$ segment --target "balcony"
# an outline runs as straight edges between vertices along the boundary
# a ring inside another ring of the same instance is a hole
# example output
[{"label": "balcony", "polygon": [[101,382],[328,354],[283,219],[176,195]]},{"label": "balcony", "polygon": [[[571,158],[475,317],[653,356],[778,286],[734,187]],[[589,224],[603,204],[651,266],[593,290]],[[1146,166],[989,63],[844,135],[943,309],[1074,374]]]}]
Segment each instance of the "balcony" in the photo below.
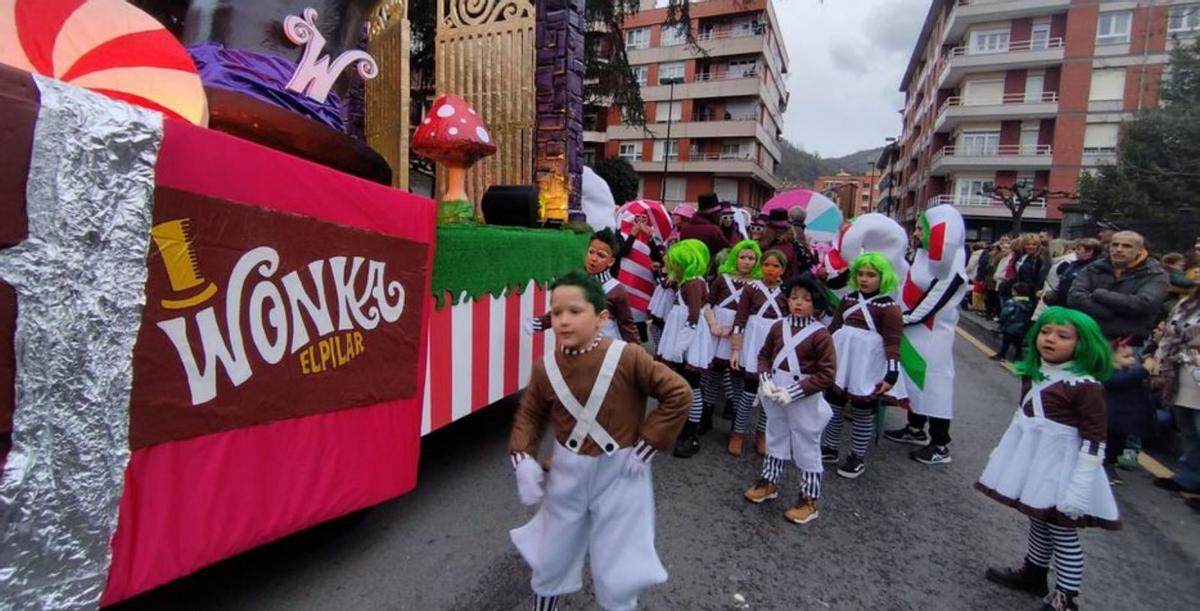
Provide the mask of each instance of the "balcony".
[{"label": "balcony", "polygon": [[983,23],[1042,16],[1067,11],[1071,0],[957,0],[946,20],[943,32],[943,42],[959,40],[970,26]]},{"label": "balcony", "polygon": [[[739,55],[763,55],[767,53],[764,34],[738,32],[697,34],[697,45],[704,50],[708,57],[719,57]],[[695,50],[685,43],[665,46],[641,48],[627,50],[629,63],[633,65],[687,60],[696,58]]]},{"label": "balcony", "polygon": [[991,119],[996,120],[1050,119],[1057,115],[1059,98],[1057,92],[1043,92],[1041,93],[1026,93],[1006,94],[998,101],[991,103],[967,103],[961,96],[954,96],[947,99],[939,110],[934,125],[934,132],[948,131],[965,122]]},{"label": "balcony", "polygon": [[[987,197],[979,195],[969,196],[947,194],[934,197],[927,201],[924,209],[927,210],[936,206],[949,204],[954,206],[964,217],[977,218],[1001,218],[1008,219],[1012,217],[1011,213],[1006,206]],[[1045,199],[1033,201],[1023,214],[1023,219],[1046,219],[1047,208]]]},{"label": "balcony", "polygon": [[[751,177],[771,188],[778,189],[782,187],[782,181],[752,158],[748,156],[732,155],[725,159],[725,153],[705,154],[700,159],[691,158],[680,161],[672,157],[668,170],[670,174],[683,173],[695,173],[712,174],[718,176],[738,176]],[[639,174],[660,175],[663,171],[663,159],[652,161],[633,160],[632,165]]]},{"label": "balcony", "polygon": [[1047,170],[1052,166],[1052,145],[1001,145],[992,147],[968,147],[946,146],[934,154],[930,162],[930,174],[941,176],[958,171],[1031,170]]},{"label": "balcony", "polygon": [[[697,73],[694,78],[674,86],[674,100],[697,98],[716,98],[752,96],[767,100],[764,83],[757,70],[748,71],[732,71]],[[642,87],[642,96],[644,101],[668,101],[671,94],[669,85],[651,85]]]},{"label": "balcony", "polygon": [[943,64],[938,80],[938,88],[956,88],[964,76],[972,73],[1005,71],[1011,69],[1026,69],[1057,65],[1062,63],[1064,56],[1064,43],[1062,38],[1051,38],[1043,41],[1020,41],[1010,42],[1004,49],[988,50],[979,50],[964,46],[955,47],[947,52],[942,60]]}]

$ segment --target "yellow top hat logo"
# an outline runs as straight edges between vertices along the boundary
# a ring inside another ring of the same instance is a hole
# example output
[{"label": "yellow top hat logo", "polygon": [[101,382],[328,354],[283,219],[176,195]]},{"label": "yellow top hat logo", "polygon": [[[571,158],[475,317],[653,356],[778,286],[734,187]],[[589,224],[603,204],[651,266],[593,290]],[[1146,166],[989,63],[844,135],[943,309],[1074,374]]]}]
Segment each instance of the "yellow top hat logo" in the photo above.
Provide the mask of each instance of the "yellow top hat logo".
[{"label": "yellow top hat logo", "polygon": [[165,309],[183,309],[201,304],[213,296],[218,290],[216,283],[208,282],[200,275],[197,258],[192,243],[190,219],[178,219],[158,224],[152,228],[151,235],[161,255],[173,293],[181,294],[206,284],[203,289],[189,296],[177,299],[162,299],[160,303]]}]

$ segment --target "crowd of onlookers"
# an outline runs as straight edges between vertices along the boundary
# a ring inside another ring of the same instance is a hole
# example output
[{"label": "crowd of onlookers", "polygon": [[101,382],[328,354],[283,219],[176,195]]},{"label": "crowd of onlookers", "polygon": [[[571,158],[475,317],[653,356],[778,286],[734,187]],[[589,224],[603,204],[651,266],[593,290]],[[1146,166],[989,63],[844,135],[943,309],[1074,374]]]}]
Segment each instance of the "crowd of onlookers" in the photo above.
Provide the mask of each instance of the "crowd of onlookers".
[{"label": "crowd of onlookers", "polygon": [[1117,468],[1136,469],[1142,440],[1174,428],[1179,431],[1182,454],[1171,477],[1155,479],[1155,486],[1184,493],[1189,506],[1200,511],[1200,474],[1200,288],[1200,238],[1189,252],[1156,253],[1137,232],[1102,229],[1096,236],[1070,241],[1055,238],[1047,231],[1003,237],[993,242],[971,243],[966,273],[973,287],[964,306],[996,322],[1002,345],[993,359],[1020,359],[1029,326],[1046,306],[1063,306],[1082,311],[1096,320],[1112,348],[1115,373],[1105,384],[1109,424],[1105,466],[1112,484],[1123,483]]}]

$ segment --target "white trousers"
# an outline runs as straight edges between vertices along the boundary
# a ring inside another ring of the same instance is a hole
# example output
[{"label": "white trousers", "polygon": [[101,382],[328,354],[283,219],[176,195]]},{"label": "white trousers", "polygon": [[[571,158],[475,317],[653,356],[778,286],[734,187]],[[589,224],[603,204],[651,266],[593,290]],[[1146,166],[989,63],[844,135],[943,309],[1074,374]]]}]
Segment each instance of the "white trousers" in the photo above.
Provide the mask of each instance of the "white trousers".
[{"label": "white trousers", "polygon": [[509,532],[511,539],[532,570],[531,588],[535,594],[548,597],[569,594],[581,589],[584,556],[588,556],[598,604],[609,611],[636,609],[639,591],[667,581],[667,574],[657,555],[654,545],[654,507],[651,477],[648,472],[644,476],[630,477],[623,470],[633,448],[625,448],[610,456],[589,457],[576,454],[556,444],[542,504],[530,522]]},{"label": "white trousers", "polygon": [[[791,460],[803,471],[823,473],[820,451],[820,440],[822,432],[832,416],[832,410],[820,393],[795,402],[780,404],[771,399],[764,399],[763,407],[767,415],[767,455],[784,461]],[[775,384],[788,382],[787,377],[775,374]]]}]

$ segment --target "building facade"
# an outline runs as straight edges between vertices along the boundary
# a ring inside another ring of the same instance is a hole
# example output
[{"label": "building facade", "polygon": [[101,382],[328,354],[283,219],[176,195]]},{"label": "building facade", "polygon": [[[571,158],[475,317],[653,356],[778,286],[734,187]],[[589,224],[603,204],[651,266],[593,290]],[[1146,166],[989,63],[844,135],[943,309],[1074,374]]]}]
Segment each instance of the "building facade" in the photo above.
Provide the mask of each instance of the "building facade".
[{"label": "building facade", "polygon": [[874,199],[873,195],[880,178],[880,174],[873,165],[864,174],[854,175],[843,170],[834,175],[820,176],[815,180],[813,190],[826,195],[838,203],[844,218],[848,219],[866,213],[874,211]]},{"label": "building facade", "polygon": [[779,144],[788,97],[785,82],[788,60],[771,0],[723,0],[693,1],[690,6],[691,26],[705,55],[688,46],[684,32],[664,26],[667,0],[641,0],[641,10],[622,24],[628,59],[637,79],[645,105],[646,129],[622,124],[619,108],[595,107],[585,108],[585,159],[620,157],[629,160],[639,175],[639,195],[669,203],[694,202],[701,193],[714,192],[722,199],[757,209],[783,185],[774,173],[781,156]]},{"label": "building facade", "polygon": [[1012,229],[1009,210],[986,194],[994,185],[1015,186],[1045,196],[1027,209],[1022,220],[1026,229],[1057,228],[1061,219],[1060,206],[1073,201],[1080,175],[1114,159],[1121,123],[1138,110],[1158,105],[1158,87],[1170,49],[1200,32],[1200,3],[1165,0],[934,0],[900,86],[906,97],[899,151],[895,217],[911,223],[922,210],[938,204],[953,204],[964,214],[970,239],[991,239]]}]

